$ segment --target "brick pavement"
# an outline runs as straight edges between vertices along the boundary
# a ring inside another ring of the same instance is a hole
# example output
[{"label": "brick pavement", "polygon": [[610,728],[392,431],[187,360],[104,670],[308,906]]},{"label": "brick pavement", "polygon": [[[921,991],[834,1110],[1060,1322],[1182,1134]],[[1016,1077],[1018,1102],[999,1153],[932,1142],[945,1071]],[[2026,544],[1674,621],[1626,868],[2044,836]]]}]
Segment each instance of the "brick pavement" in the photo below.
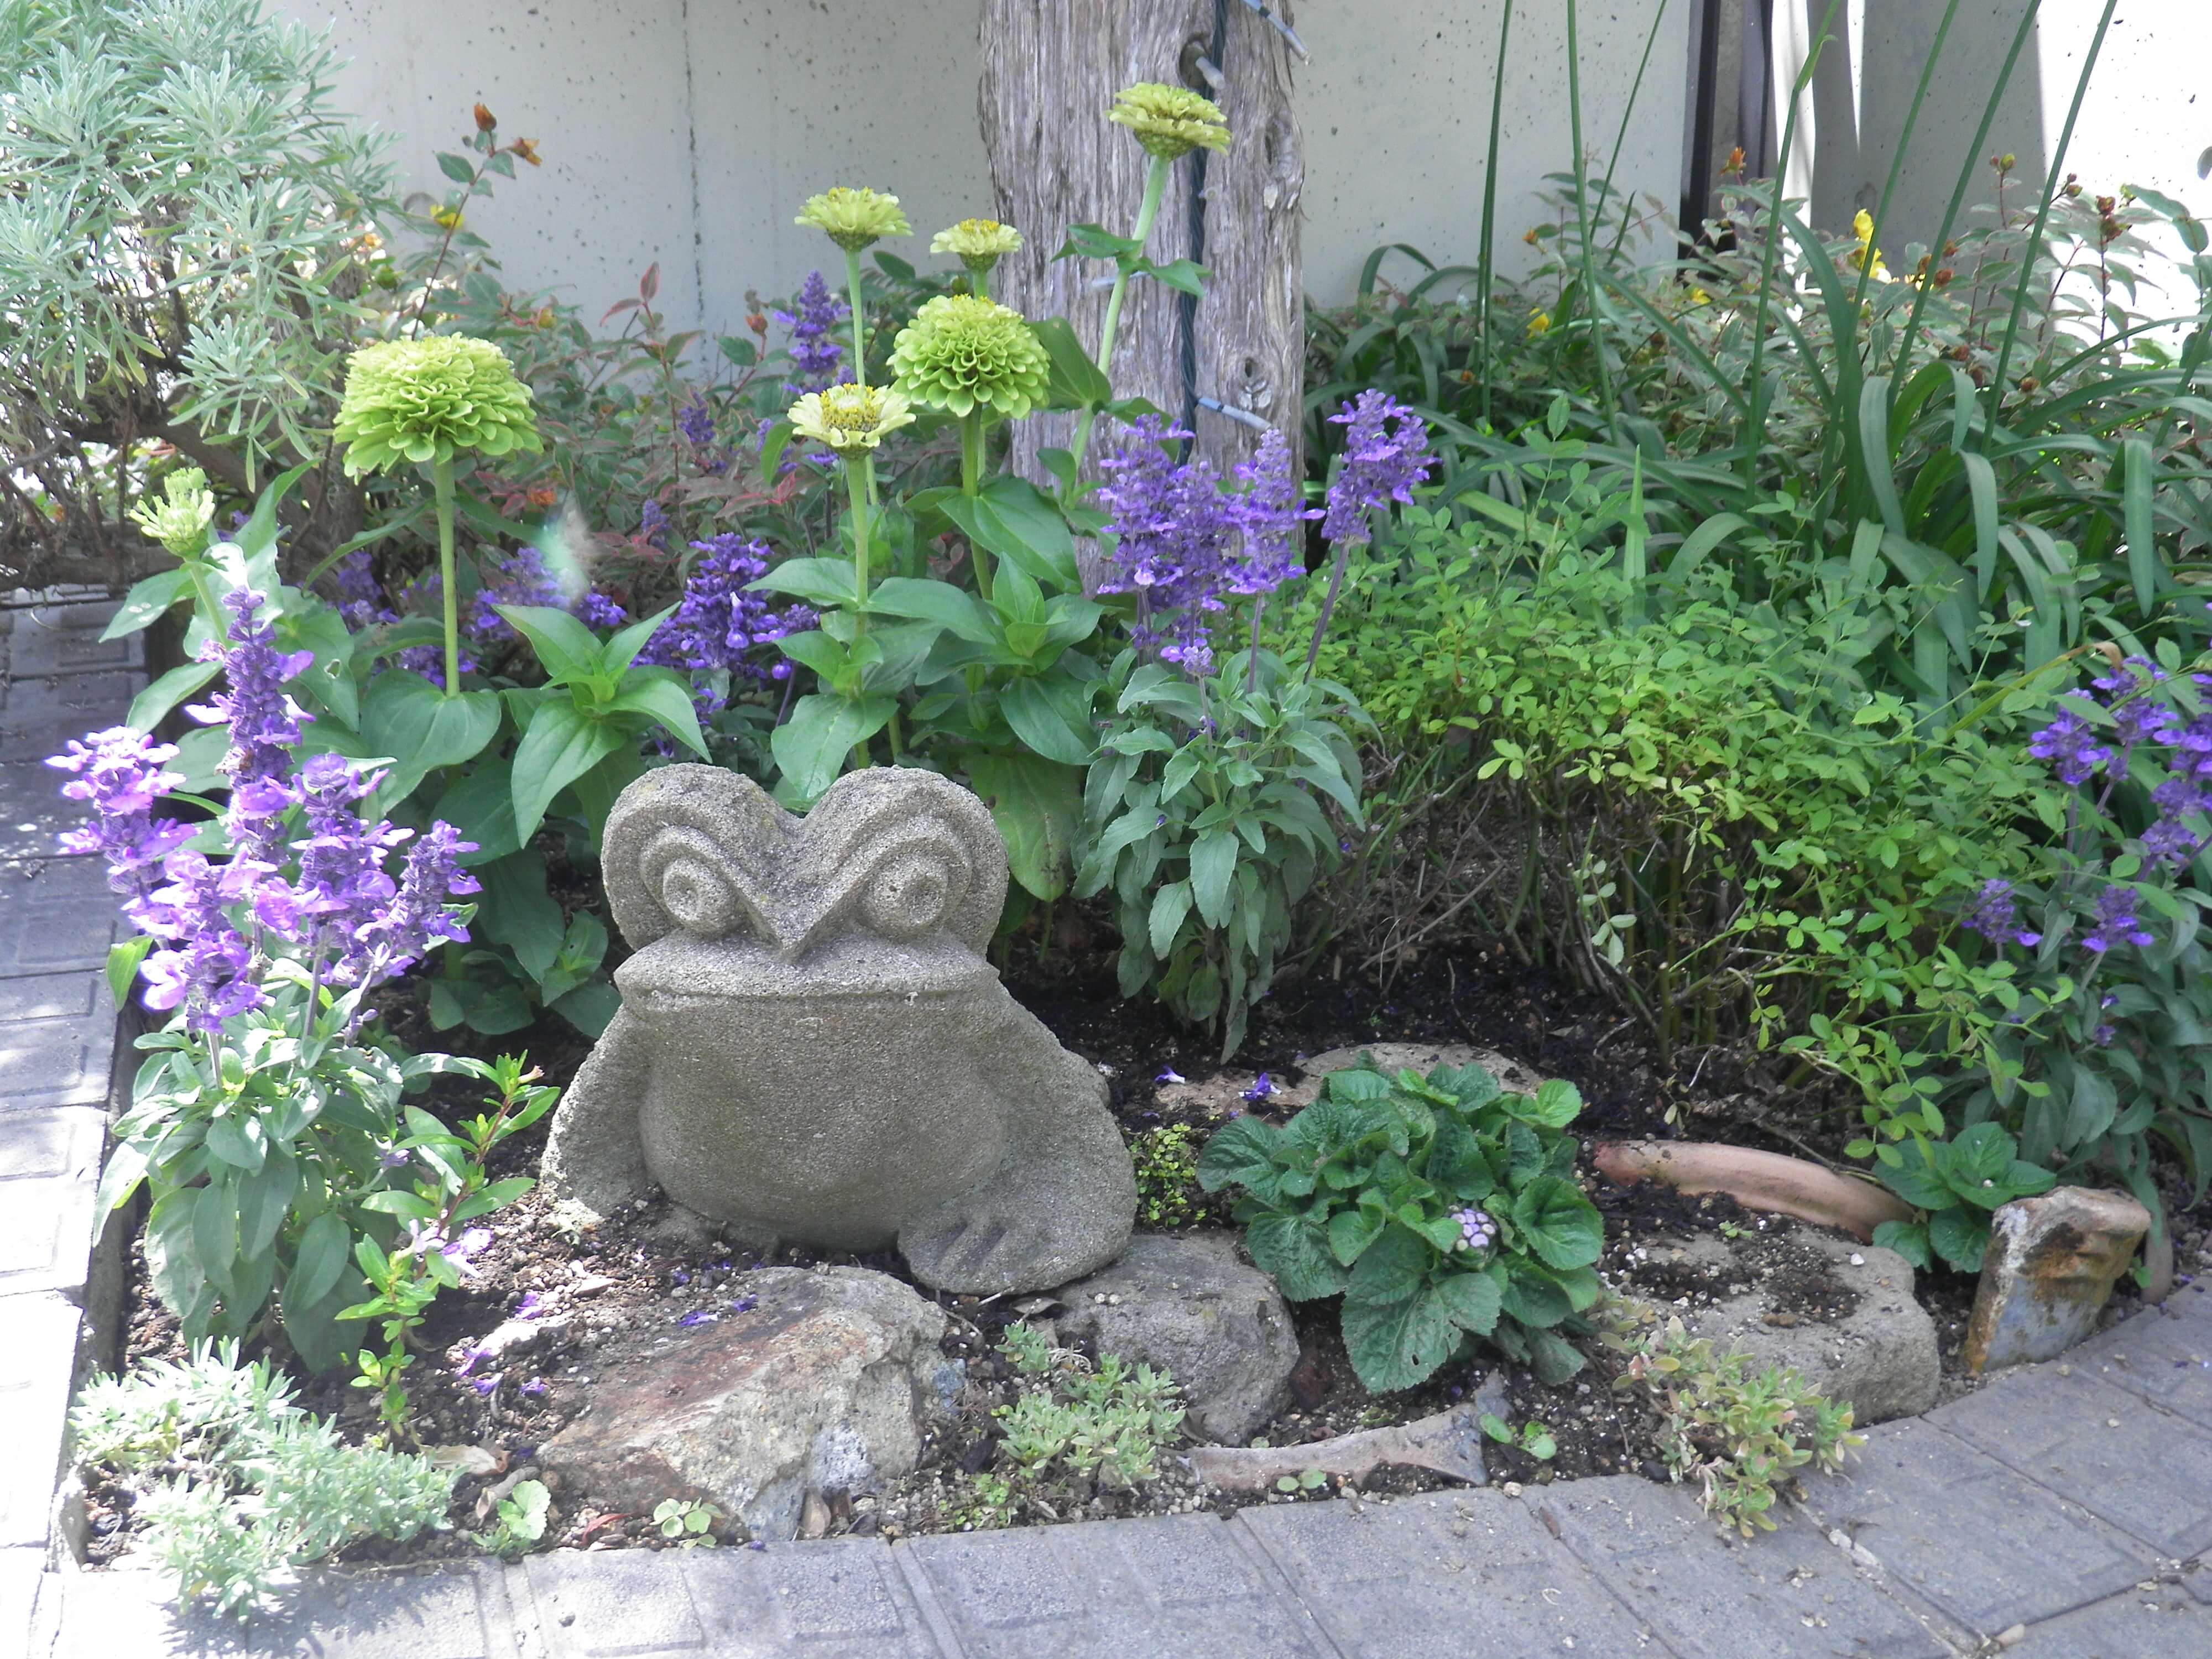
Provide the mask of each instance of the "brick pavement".
[{"label": "brick pavement", "polygon": [[315,1656],[317,1659],[1523,1659],[1549,1654],[1688,1659],[1926,1659],[2003,1651],[2038,1659],[2207,1659],[2212,1646],[2212,1294],[2195,1285],[2051,1365],[2023,1369],[1924,1419],[1881,1426],[1845,1477],[1813,1479],[1776,1534],[1747,1542],[1721,1537],[1683,1491],[1626,1476],[1541,1487],[1261,1506],[1228,1522],[1194,1516],[884,1542],[854,1540],[684,1552],[556,1553],[441,1571],[310,1573],[283,1608],[243,1628],[168,1607],[162,1582],[149,1572],[83,1573],[68,1564],[52,1519],[64,1401],[76,1371],[95,1244],[90,1205],[114,1055],[114,1013],[98,975],[114,921],[95,870],[48,854],[64,813],[39,759],[69,735],[119,718],[139,676],[137,655],[97,641],[103,606],[84,604],[14,616],[0,647],[0,1659],[110,1659],[167,1655]]}]

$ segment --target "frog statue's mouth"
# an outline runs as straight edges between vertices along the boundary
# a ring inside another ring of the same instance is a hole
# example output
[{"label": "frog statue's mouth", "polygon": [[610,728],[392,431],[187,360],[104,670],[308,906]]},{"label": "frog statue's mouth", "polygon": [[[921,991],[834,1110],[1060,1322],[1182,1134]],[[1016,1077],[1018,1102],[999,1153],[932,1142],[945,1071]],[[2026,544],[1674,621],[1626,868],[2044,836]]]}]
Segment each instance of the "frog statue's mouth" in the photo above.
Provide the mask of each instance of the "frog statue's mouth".
[{"label": "frog statue's mouth", "polygon": [[629,959],[613,975],[625,1004],[650,1022],[686,1010],[726,1009],[759,999],[839,1001],[854,999],[883,1000],[894,1006],[969,997],[997,983],[998,975],[987,962],[943,936],[907,943],[854,931],[819,944],[794,963],[760,941],[738,936],[706,941],[684,933],[666,935]]}]

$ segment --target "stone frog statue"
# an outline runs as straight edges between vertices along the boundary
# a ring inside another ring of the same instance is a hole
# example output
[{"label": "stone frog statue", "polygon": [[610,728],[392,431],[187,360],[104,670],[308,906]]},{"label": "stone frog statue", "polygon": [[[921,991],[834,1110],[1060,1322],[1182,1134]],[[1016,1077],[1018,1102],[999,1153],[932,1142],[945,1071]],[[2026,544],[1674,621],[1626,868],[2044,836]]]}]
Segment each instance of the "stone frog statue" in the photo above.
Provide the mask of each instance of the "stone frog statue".
[{"label": "stone frog statue", "polygon": [[943,1291],[981,1292],[1049,1288],[1087,1273],[1118,1256],[1131,1236],[1136,1199],[1130,1158],[1109,1114],[1103,1080],[1012,1000],[981,954],[998,922],[1008,877],[1005,848],[988,809],[969,792],[930,771],[882,767],[843,776],[801,820],[739,774],[681,763],[649,773],[624,789],[610,816],[604,842],[604,872],[617,923],[636,951],[614,975],[623,1003],[556,1110],[544,1168],[550,1191],[605,1212],[659,1184],[678,1203],[754,1244],[784,1240],[860,1251],[896,1244],[921,1280]]}]

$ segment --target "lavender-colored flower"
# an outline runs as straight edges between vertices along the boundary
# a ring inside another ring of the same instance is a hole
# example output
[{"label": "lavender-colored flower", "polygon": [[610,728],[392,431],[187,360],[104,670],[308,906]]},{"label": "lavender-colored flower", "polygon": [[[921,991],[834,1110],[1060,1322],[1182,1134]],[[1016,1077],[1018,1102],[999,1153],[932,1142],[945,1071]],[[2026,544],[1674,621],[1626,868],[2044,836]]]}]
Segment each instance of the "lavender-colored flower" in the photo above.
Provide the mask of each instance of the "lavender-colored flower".
[{"label": "lavender-colored flower", "polygon": [[148,983],[144,1005],[156,1010],[183,1009],[188,1030],[203,1033],[219,1030],[223,1020],[262,1006],[265,1000],[256,977],[259,958],[230,920],[229,908],[252,898],[258,881],[269,873],[267,866],[234,856],[227,865],[214,865],[198,851],[184,848],[169,854],[163,865],[165,881],[133,915],[137,926],[165,944],[147,957],[142,969]]},{"label": "lavender-colored flower", "polygon": [[776,310],[773,314],[777,323],[789,331],[788,355],[793,370],[786,387],[793,395],[822,391],[840,382],[844,356],[839,331],[850,317],[849,307],[834,295],[820,271],[811,272],[795,296],[793,311]]},{"label": "lavender-colored flower", "polygon": [[694,1328],[703,1324],[718,1321],[720,1315],[699,1310],[694,1310],[680,1316],[676,1322],[683,1328]]},{"label": "lavender-colored flower", "polygon": [[543,1377],[534,1376],[520,1385],[519,1391],[522,1395],[532,1400],[543,1399],[547,1391],[547,1386]]},{"label": "lavender-colored flower", "polygon": [[608,596],[595,590],[588,590],[569,607],[570,612],[588,627],[597,629],[612,629],[620,628],[629,621],[628,613],[623,606]]},{"label": "lavender-colored flower", "polygon": [[1172,1067],[1164,1067],[1156,1076],[1154,1080],[1157,1085],[1182,1085],[1188,1080]]},{"label": "lavender-colored flower", "polygon": [[2123,942],[2143,948],[2154,943],[2154,936],[2143,927],[2136,914],[2137,895],[2134,888],[2120,885],[2107,886],[2098,896],[2096,924],[2082,939],[2083,947],[2100,957]]},{"label": "lavender-colored flower", "polygon": [[476,850],[476,843],[462,841],[451,823],[434,822],[410,851],[396,896],[386,908],[356,929],[356,942],[364,965],[356,970],[363,982],[392,975],[427,953],[437,941],[466,942],[471,935],[447,908],[446,900],[480,890],[480,884],[459,863],[462,854]]},{"label": "lavender-colored flower", "polygon": [[227,596],[224,604],[234,614],[224,644],[210,643],[202,659],[221,661],[227,688],[205,704],[187,706],[186,713],[204,723],[228,725],[229,748],[218,769],[231,780],[231,797],[225,820],[234,856],[273,866],[279,861],[282,820],[293,799],[286,782],[301,729],[310,718],[283,690],[283,684],[313,663],[313,652],[284,653],[275,648],[275,628],[258,618],[266,601],[261,594],[243,587]]},{"label": "lavender-colored flower", "polygon": [[384,590],[374,573],[371,554],[368,549],[360,549],[341,559],[334,570],[333,578],[338,598],[337,611],[349,629],[357,632],[400,620],[386,603]]},{"label": "lavender-colored flower", "polygon": [[1292,477],[1288,441],[1281,432],[1272,428],[1262,438],[1253,456],[1236,467],[1233,473],[1243,490],[1232,499],[1232,517],[1242,535],[1242,547],[1225,574],[1229,588],[1241,596],[1269,594],[1285,581],[1304,576],[1303,525],[1312,515],[1300,508],[1297,481]]},{"label": "lavender-colored flower", "polygon": [[753,1310],[758,1304],[757,1297],[747,1295],[732,1301],[729,1305],[732,1313],[743,1313]]},{"label": "lavender-colored flower", "polygon": [[678,411],[675,421],[678,432],[691,445],[702,447],[713,443],[717,436],[712,409],[702,398],[695,398]]},{"label": "lavender-colored flower", "polygon": [[1262,1071],[1251,1085],[1241,1092],[1239,1097],[1249,1104],[1255,1104],[1272,1097],[1277,1091],[1269,1073]]},{"label": "lavender-colored flower", "polygon": [[524,546],[499,562],[485,576],[467,611],[463,628],[469,636],[483,643],[511,641],[519,637],[512,625],[494,609],[500,605],[565,608],[565,600],[559,584],[544,565],[541,553],[535,547]]},{"label": "lavender-colored flower", "polygon": [[2072,710],[2063,710],[2052,722],[2033,735],[2028,750],[2033,757],[2051,762],[2059,780],[2071,787],[2083,784],[2112,758],[2112,750],[2100,742],[2084,720]]},{"label": "lavender-colored flower", "polygon": [[1329,486],[1322,534],[1332,544],[1364,544],[1372,538],[1367,513],[1391,502],[1411,503],[1413,486],[1425,479],[1433,463],[1425,421],[1379,389],[1361,392],[1328,420],[1348,428],[1343,465]]},{"label": "lavender-colored flower", "polygon": [[468,1346],[464,1349],[462,1359],[452,1368],[456,1379],[465,1379],[471,1376],[475,1366],[481,1362],[494,1357],[492,1349],[485,1346]]},{"label": "lavender-colored flower", "polygon": [[370,969],[371,953],[360,935],[388,910],[398,890],[385,867],[386,856],[413,834],[381,819],[372,824],[362,819],[355,804],[373,793],[383,775],[362,776],[352,761],[329,753],[310,757],[301,768],[298,787],[308,834],[293,842],[299,872],[291,885],[300,915],[300,925],[275,930],[296,943],[308,944],[316,957],[336,955],[328,976],[337,985],[356,985]]},{"label": "lavender-colored flower", "polygon": [[[635,660],[642,664],[666,666],[693,674],[721,672],[763,684],[787,679],[792,665],[779,654],[757,649],[816,625],[816,612],[802,605],[774,609],[769,596],[747,591],[749,585],[767,574],[770,550],[766,543],[729,533],[690,544],[699,556],[690,569],[678,608],[653,635]],[[720,690],[695,685],[694,696],[706,716],[721,708],[726,699]]]},{"label": "lavender-colored flower", "polygon": [[638,537],[650,544],[665,550],[669,522],[665,513],[657,500],[647,500],[641,507]]},{"label": "lavender-colored flower", "polygon": [[471,1388],[480,1396],[488,1397],[495,1392],[503,1380],[503,1372],[476,1377],[471,1381]]},{"label": "lavender-colored flower", "polygon": [[535,1319],[542,1315],[544,1305],[544,1298],[535,1291],[528,1291],[521,1297],[514,1310],[514,1316],[524,1319]]},{"label": "lavender-colored flower", "polygon": [[2112,1046],[2117,1036],[2116,1028],[2109,1024],[2103,1024],[2097,1026],[2092,1033],[2092,1042],[2100,1048],[2108,1048]]},{"label": "lavender-colored flower", "polygon": [[2010,882],[1995,878],[1984,882],[1972,908],[1963,919],[1966,927],[1996,944],[2015,943],[2030,948],[2041,942],[2041,934],[2020,929],[2016,899]]},{"label": "lavender-colored flower", "polygon": [[1470,1206],[1453,1211],[1450,1217],[1459,1224],[1462,1235],[1453,1246],[1455,1249],[1478,1250],[1491,1248],[1497,1240],[1496,1223],[1484,1211]]},{"label": "lavender-colored flower", "polygon": [[158,743],[129,727],[118,726],[67,742],[64,754],[48,758],[46,764],[76,775],[59,788],[64,797],[86,802],[94,814],[85,824],[62,834],[59,845],[64,854],[100,855],[108,864],[110,889],[124,900],[126,915],[147,900],[160,884],[162,860],[197,833],[193,826],[152,815],[154,802],[182,784],[184,776],[166,768],[178,752],[173,745]]}]

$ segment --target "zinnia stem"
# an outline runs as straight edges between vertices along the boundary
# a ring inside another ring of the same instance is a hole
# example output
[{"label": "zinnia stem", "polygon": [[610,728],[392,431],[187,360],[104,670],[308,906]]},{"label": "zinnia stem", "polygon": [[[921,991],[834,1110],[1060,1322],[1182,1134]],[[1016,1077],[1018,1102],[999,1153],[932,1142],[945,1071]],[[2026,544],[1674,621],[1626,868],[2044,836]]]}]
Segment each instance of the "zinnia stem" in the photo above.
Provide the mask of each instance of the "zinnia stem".
[{"label": "zinnia stem", "polygon": [[[1132,239],[1139,244],[1136,258],[1143,256],[1159,209],[1171,163],[1155,155],[1149,162],[1143,197]],[[1129,276],[1127,264],[1118,262],[1116,276],[1109,295],[1102,327],[1097,362],[1100,369],[1111,378],[1110,358]],[[1082,411],[1073,446],[1073,454],[1078,467],[1083,460],[1096,412],[1088,409]]]},{"label": "zinnia stem", "polygon": [[[960,419],[962,480],[961,486],[963,495],[972,500],[979,494],[985,455],[986,435],[984,410],[979,407]],[[970,538],[970,562],[974,570],[979,595],[988,603],[992,599],[994,573],[989,554]]]},{"label": "zinnia stem", "polygon": [[868,505],[872,484],[872,467],[865,452],[848,456],[847,464],[849,508],[854,527],[854,592],[858,632],[866,632],[866,609],[869,597],[870,532]]},{"label": "zinnia stem", "polygon": [[449,457],[434,461],[434,485],[439,534],[440,566],[442,588],[446,695],[457,696],[460,689],[458,596],[455,562],[455,502],[453,464]]},{"label": "zinnia stem", "polygon": [[852,383],[865,389],[866,385],[865,356],[866,322],[861,269],[857,251],[848,248],[844,250],[847,271],[854,358]]}]

